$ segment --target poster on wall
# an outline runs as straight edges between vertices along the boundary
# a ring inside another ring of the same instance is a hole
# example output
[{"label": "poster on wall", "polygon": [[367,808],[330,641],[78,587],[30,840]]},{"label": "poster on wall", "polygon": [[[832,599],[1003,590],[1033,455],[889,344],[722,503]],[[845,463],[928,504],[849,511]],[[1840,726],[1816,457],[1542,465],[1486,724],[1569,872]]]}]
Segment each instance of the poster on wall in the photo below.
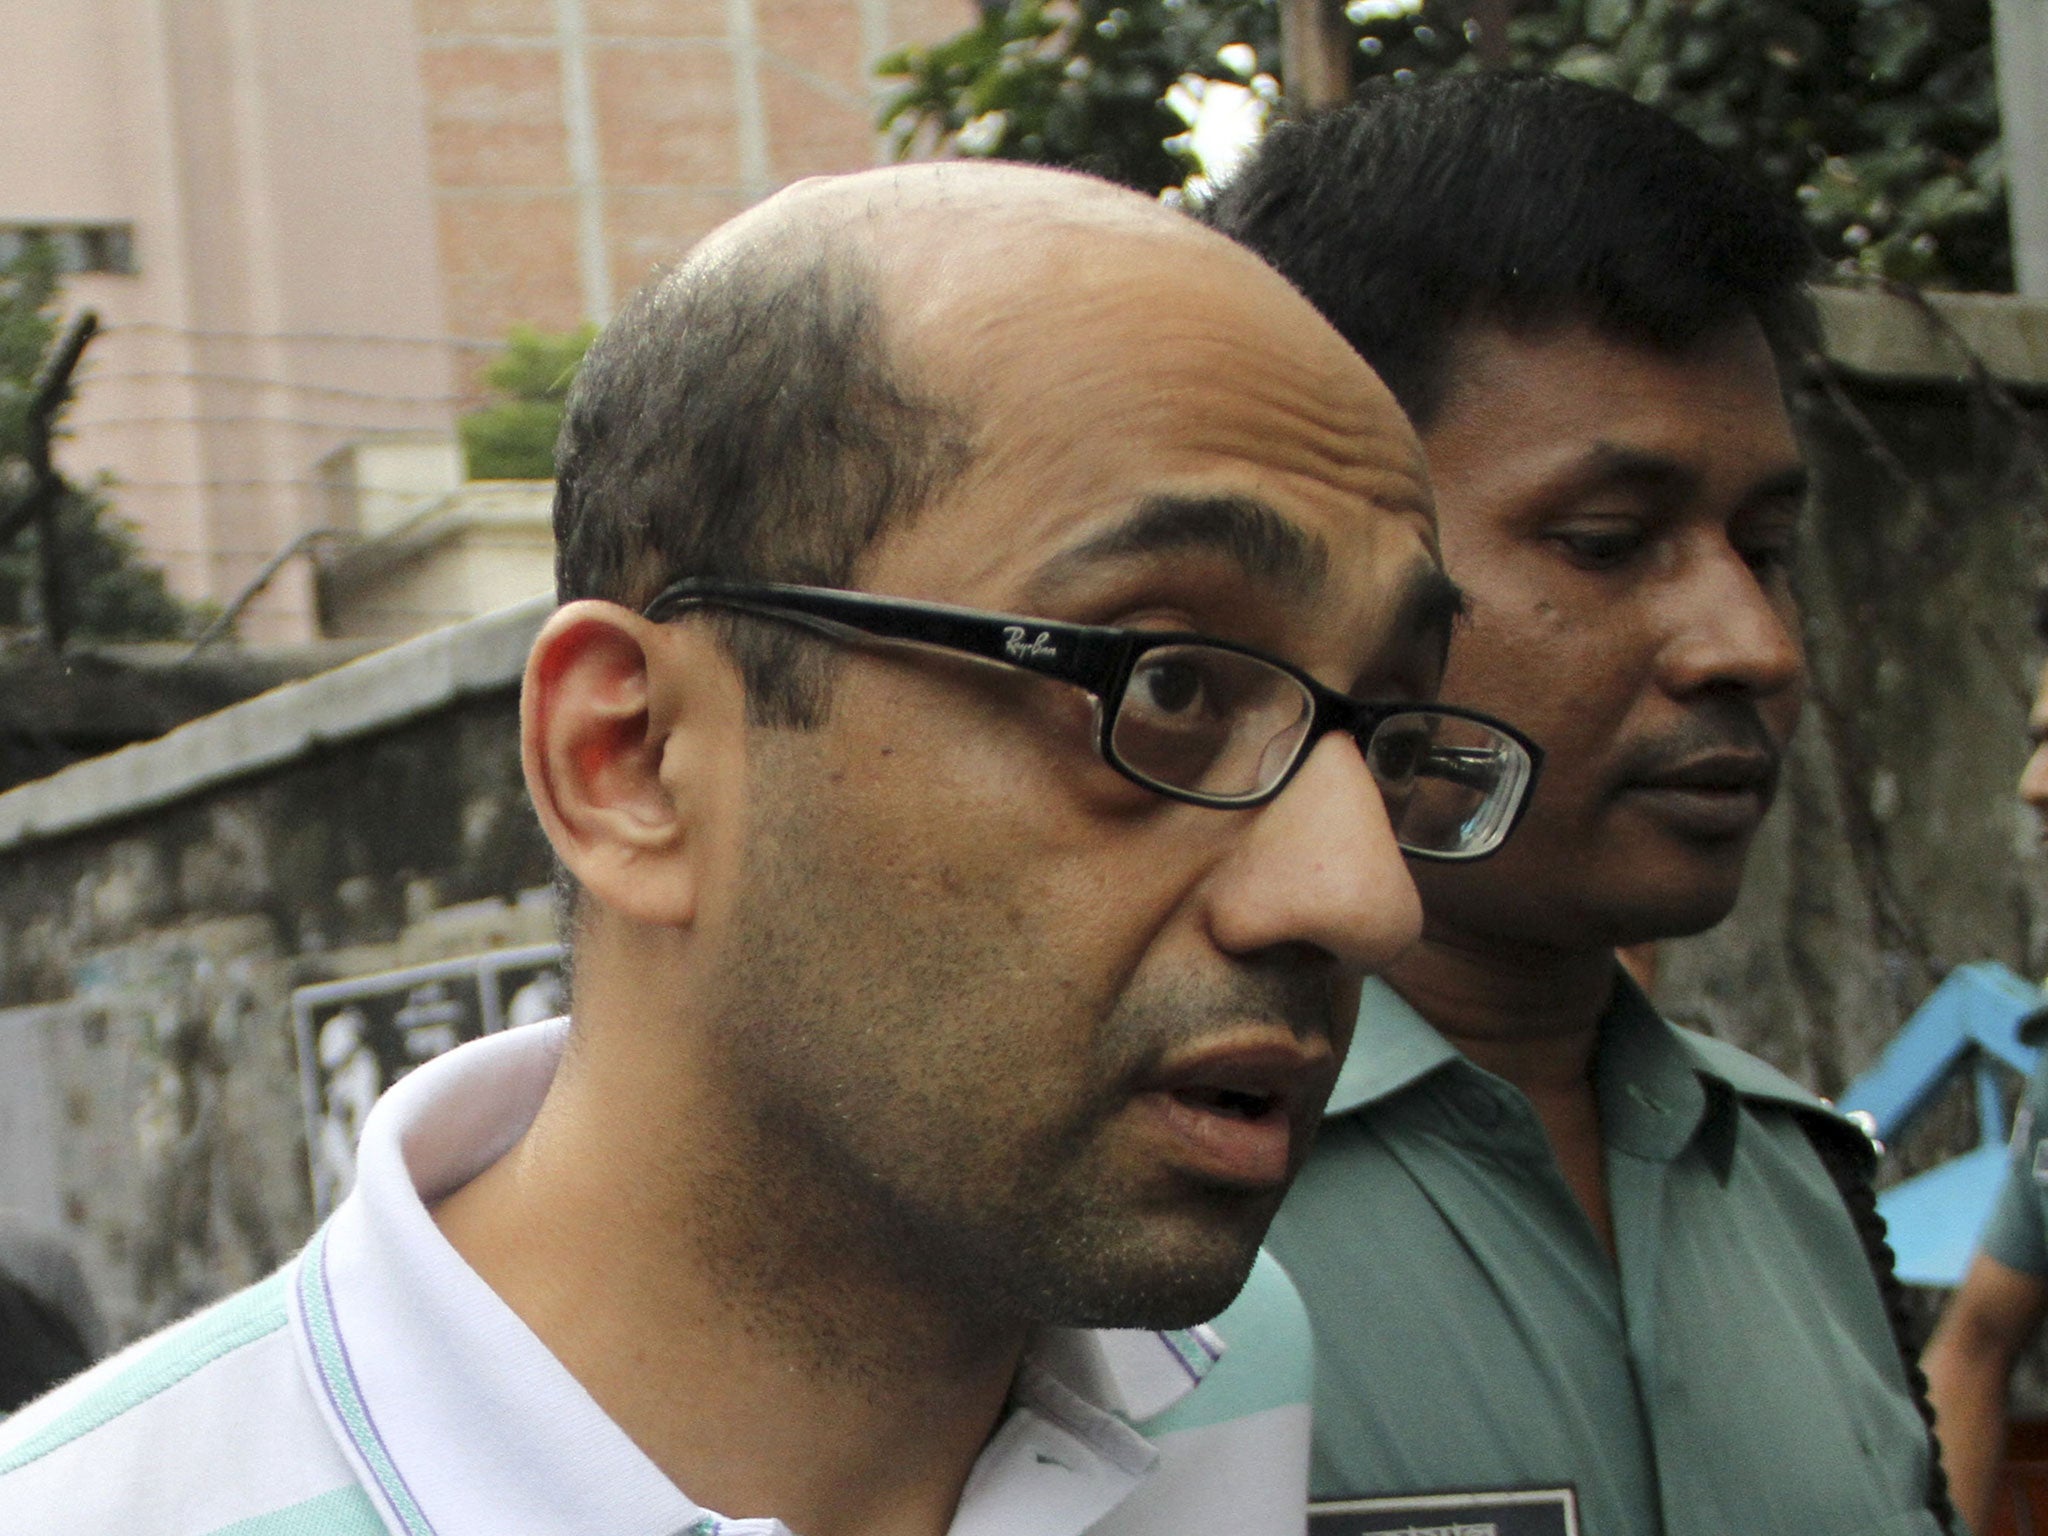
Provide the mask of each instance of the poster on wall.
[{"label": "poster on wall", "polygon": [[565,994],[559,945],[545,943],[303,987],[292,992],[292,1008],[306,1121],[309,1167],[316,1218],[324,1218],[352,1185],[362,1123],[377,1095],[417,1065],[481,1035],[551,1017],[563,1010]]}]

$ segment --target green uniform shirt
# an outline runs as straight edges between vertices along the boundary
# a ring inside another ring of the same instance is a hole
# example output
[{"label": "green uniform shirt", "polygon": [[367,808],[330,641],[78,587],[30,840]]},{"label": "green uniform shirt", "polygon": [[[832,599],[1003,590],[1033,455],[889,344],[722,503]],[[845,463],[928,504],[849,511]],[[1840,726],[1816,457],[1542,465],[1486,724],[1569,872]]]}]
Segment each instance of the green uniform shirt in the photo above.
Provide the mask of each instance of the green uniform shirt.
[{"label": "green uniform shirt", "polygon": [[1370,981],[1352,1047],[1313,1155],[1273,1227],[1269,1244],[1299,1285],[1316,1331],[1314,1492],[1320,1498],[1573,1485],[1585,1536],[1927,1536],[1939,1529],[1925,1508],[1929,1449],[1866,1257],[1838,1192],[1797,1118],[1825,1107],[1782,1075],[1734,1048],[1669,1025],[1624,978],[1603,1027],[1595,1065],[1619,1273],[1563,1180],[1532,1108],[1516,1088],[1469,1063],[1388,987]]},{"label": "green uniform shirt", "polygon": [[2044,1051],[2027,1084],[2013,1127],[2010,1168],[1979,1244],[1982,1251],[2010,1268],[2035,1276],[2048,1276],[2048,1231],[2044,1231],[2044,1202],[2048,1202],[2048,1051]]}]

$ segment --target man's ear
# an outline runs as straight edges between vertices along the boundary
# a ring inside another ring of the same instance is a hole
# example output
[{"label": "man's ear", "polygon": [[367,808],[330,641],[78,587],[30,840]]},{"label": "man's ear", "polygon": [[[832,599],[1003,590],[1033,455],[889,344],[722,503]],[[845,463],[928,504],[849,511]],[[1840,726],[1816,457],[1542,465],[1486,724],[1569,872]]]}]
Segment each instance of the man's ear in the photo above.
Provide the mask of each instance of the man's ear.
[{"label": "man's ear", "polygon": [[600,905],[633,921],[686,928],[697,918],[712,838],[705,822],[732,805],[737,785],[726,781],[744,765],[744,695],[735,669],[703,624],[655,625],[624,607],[594,600],[562,606],[545,624],[529,655],[521,701],[522,762],[529,793],[555,851],[582,888]]}]

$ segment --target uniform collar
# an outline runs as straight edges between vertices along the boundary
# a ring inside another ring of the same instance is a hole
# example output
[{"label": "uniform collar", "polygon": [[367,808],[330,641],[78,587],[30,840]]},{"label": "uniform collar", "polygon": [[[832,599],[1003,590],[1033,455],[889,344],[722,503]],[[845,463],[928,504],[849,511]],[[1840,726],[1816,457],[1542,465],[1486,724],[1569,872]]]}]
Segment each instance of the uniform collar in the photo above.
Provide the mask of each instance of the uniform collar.
[{"label": "uniform collar", "polygon": [[[1828,1113],[1824,1103],[1783,1074],[1734,1047],[1671,1024],[1660,1015],[1625,971],[1618,971],[1614,995],[1602,1019],[1597,1064],[1604,1138],[1616,1149],[1666,1161],[1699,1136],[1716,1162],[1724,1167],[1732,1152],[1735,1106],[1741,1099],[1766,1101],[1803,1111]],[[1417,1010],[1381,979],[1366,981],[1351,1047],[1325,1115],[1351,1114],[1386,1102],[1439,1073],[1468,1074],[1512,1095],[1515,1089],[1467,1061]]]},{"label": "uniform collar", "polygon": [[[610,1536],[782,1536],[779,1521],[725,1520],[693,1503],[614,1425],[566,1369],[441,1236],[427,1206],[474,1177],[516,1142],[540,1107],[569,1034],[565,1019],[487,1037],[418,1068],[383,1097],[365,1124],[356,1186],[298,1261],[292,1312],[303,1362],[332,1427],[395,1530],[410,1536],[528,1536],[600,1528]],[[1152,1417],[1188,1394],[1222,1356],[1222,1342],[1209,1328],[1167,1332],[1047,1329],[1034,1341],[1018,1377],[1011,1411],[975,1465],[952,1536],[1011,1531],[1018,1511],[1035,1510],[1032,1529],[1080,1536],[1151,1471],[1158,1452],[1128,1421]]]},{"label": "uniform collar", "polygon": [[1351,1045],[1325,1111],[1326,1117],[1346,1113],[1382,1101],[1462,1057],[1411,1005],[1379,977],[1365,980]]}]

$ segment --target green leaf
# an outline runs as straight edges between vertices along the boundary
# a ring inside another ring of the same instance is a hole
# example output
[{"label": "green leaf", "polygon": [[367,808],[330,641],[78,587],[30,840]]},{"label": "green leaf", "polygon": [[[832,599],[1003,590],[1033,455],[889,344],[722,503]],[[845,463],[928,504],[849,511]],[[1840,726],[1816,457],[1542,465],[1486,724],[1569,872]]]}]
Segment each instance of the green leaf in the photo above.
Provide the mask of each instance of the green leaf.
[{"label": "green leaf", "polygon": [[501,399],[464,416],[457,424],[470,478],[547,480],[554,476],[553,451],[569,386],[597,330],[587,325],[573,332],[547,333],[525,325],[513,328],[504,351],[484,370],[485,381]]},{"label": "green leaf", "polygon": [[[70,629],[74,634],[95,639],[175,638],[196,628],[195,612],[171,594],[162,571],[148,563],[131,525],[119,518],[103,489],[69,486],[57,504],[54,529],[62,560]],[[15,261],[0,267],[0,512],[12,505],[26,478],[25,455],[33,379],[60,328],[57,255],[45,241],[30,240]],[[39,531],[31,527],[0,549],[0,627],[27,627],[40,622]],[[60,431],[64,408],[60,407],[55,418]]]}]

